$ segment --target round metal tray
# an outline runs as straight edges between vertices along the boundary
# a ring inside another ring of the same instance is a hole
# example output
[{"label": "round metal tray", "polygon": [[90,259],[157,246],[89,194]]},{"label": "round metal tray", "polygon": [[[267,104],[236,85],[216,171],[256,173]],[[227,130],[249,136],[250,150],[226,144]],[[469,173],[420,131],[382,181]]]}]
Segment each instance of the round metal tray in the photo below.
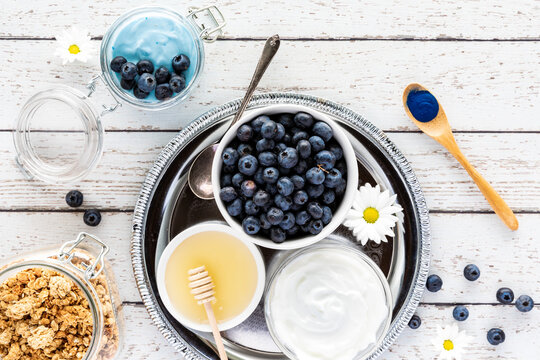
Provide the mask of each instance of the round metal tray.
[{"label": "round metal tray", "polygon": [[[187,173],[192,162],[198,153],[208,145],[219,141],[240,104],[240,100],[235,100],[211,110],[194,121],[174,138],[162,151],[143,184],[134,213],[131,254],[134,273],[142,299],[152,319],[166,339],[188,359],[219,359],[213,349],[212,341],[208,334],[194,332],[178,323],[168,312],[161,301],[155,280],[155,273],[159,258],[165,247],[174,236],[191,225],[205,221],[223,220],[214,202],[197,199],[187,184]],[[332,236],[345,241],[351,241],[376,262],[388,279],[394,300],[392,323],[385,337],[368,359],[374,359],[392,344],[412,316],[421,298],[429,267],[430,235],[428,211],[420,186],[407,160],[384,133],[353,111],[327,100],[311,96],[288,93],[271,93],[254,96],[247,111],[273,104],[296,104],[309,107],[326,114],[339,123],[349,138],[357,155],[360,183],[380,184],[382,188],[397,194],[397,201],[404,208],[402,220],[395,228],[396,237],[379,245],[370,242],[363,247],[354,242],[351,232],[341,225]],[[223,333],[227,349],[234,359],[285,359],[273,342],[267,330],[261,303],[252,316],[238,326]],[[282,252],[264,249],[263,253],[267,264]]]}]

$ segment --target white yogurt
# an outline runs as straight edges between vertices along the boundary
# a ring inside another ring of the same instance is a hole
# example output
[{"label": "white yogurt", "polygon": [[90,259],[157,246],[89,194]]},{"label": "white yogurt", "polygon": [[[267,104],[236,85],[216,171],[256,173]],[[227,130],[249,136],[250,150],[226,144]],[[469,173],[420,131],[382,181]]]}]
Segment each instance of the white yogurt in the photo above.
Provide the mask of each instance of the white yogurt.
[{"label": "white yogurt", "polygon": [[276,278],[268,300],[270,321],[274,334],[283,345],[291,350],[299,360],[315,359],[350,360],[374,345],[382,328],[388,323],[389,311],[383,285],[375,270],[356,253],[343,248],[319,248],[303,253],[286,265]]}]

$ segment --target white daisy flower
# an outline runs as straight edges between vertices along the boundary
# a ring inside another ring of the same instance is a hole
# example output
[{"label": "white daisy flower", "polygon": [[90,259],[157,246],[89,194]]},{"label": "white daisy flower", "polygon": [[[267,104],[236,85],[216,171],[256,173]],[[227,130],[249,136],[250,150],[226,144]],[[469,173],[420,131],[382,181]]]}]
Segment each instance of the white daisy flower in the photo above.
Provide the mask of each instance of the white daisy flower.
[{"label": "white daisy flower", "polygon": [[432,343],[440,353],[438,360],[461,360],[470,341],[470,338],[463,329],[461,332],[456,324],[449,324],[443,327],[439,325],[437,327],[437,332],[434,339],[432,339]]},{"label": "white daisy flower", "polygon": [[57,43],[57,47],[54,54],[62,59],[62,64],[71,63],[75,61],[86,62],[94,55],[93,51],[94,47],[88,34],[88,31],[80,29],[76,27],[71,28],[63,31],[61,35],[56,36]]},{"label": "white daisy flower", "polygon": [[401,206],[395,202],[397,195],[390,196],[388,189],[382,192],[379,185],[373,187],[368,183],[357,190],[353,204],[347,215],[343,224],[352,230],[353,234],[362,245],[366,245],[368,240],[372,240],[379,244],[382,242],[387,242],[386,236],[394,236],[393,228],[399,219],[398,217],[402,211]]}]

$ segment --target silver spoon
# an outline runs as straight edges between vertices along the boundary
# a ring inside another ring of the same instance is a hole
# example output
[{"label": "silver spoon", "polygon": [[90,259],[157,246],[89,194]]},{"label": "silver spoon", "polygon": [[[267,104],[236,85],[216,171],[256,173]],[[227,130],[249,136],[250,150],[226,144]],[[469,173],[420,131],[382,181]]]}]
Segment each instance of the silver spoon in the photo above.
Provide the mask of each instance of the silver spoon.
[{"label": "silver spoon", "polygon": [[[219,144],[214,144],[203,149],[195,159],[190,168],[188,176],[188,182],[189,186],[195,195],[200,198],[205,200],[209,200],[214,198],[212,187],[211,178],[212,163]],[[268,38],[266,42],[262,53],[248,88],[240,106],[227,130],[237,122],[241,118],[256,88],[267,68],[277,51],[280,45],[280,39],[277,34]]]}]

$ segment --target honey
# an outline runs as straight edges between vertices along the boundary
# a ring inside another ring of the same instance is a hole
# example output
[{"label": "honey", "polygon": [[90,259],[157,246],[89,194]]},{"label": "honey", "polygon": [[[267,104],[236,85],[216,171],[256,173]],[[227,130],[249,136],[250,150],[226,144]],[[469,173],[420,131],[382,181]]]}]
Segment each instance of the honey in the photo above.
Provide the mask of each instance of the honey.
[{"label": "honey", "polygon": [[215,286],[215,293],[216,301],[212,304],[216,320],[220,323],[230,320],[241,313],[250,303],[256,291],[258,278],[257,266],[252,254],[246,245],[234,236],[221,231],[206,231],[191,236],[183,241],[172,253],[165,268],[165,285],[170,301],[176,310],[191,321],[202,324],[207,324],[208,322],[204,307],[198,304],[190,292],[188,277],[188,270],[204,265],[212,278]]}]

